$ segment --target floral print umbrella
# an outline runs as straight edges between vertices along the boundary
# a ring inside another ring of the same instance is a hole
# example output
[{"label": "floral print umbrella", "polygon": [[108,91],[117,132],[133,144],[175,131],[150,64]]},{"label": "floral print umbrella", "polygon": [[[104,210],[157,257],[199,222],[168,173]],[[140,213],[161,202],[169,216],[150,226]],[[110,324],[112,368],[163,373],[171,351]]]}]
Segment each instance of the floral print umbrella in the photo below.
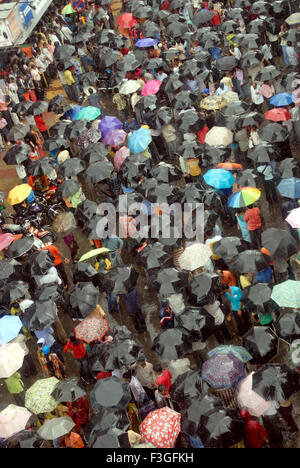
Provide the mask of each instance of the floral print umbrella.
[{"label": "floral print umbrella", "polygon": [[90,143],[97,143],[101,138],[101,133],[98,129],[92,128],[88,129],[83,131],[83,132],[78,139],[78,144],[79,148],[83,151],[84,150],[88,147]]},{"label": "floral print umbrella", "polygon": [[142,437],[141,443],[152,443],[155,447],[162,448],[172,448],[181,429],[181,415],[168,407],[165,407],[160,409],[150,412],[139,427],[139,431]]},{"label": "floral print umbrella", "polygon": [[232,355],[228,354],[217,354],[210,358],[209,360],[205,361],[202,367],[201,377],[213,388],[231,388],[237,385],[241,379],[246,377],[244,365],[239,359]]},{"label": "floral print umbrella", "polygon": [[25,397],[25,407],[29,409],[32,413],[36,414],[50,412],[54,410],[57,407],[58,403],[51,395],[54,389],[59,382],[58,378],[52,377],[48,378],[42,379],[36,381],[26,392]]},{"label": "floral print umbrella", "polygon": [[82,321],[75,329],[75,335],[77,339],[84,341],[87,343],[89,343],[95,340],[100,341],[109,329],[109,325],[107,320],[103,318],[98,319],[96,318],[89,318]]}]

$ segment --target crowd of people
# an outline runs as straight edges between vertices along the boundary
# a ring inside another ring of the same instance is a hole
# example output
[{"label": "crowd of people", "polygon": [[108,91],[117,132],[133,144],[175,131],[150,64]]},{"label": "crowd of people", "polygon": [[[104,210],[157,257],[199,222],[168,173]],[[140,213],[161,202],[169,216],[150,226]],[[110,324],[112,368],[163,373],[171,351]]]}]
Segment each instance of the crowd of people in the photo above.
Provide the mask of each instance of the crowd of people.
[{"label": "crowd of people", "polygon": [[[28,40],[29,45],[7,55],[1,66],[0,127],[4,163],[15,166],[20,183],[0,196],[0,257],[0,377],[16,405],[4,405],[0,415],[0,435],[2,447],[41,447],[45,442],[52,447],[93,448],[141,447],[158,448],[255,448],[288,446],[290,436],[299,433],[292,409],[299,389],[300,360],[298,356],[300,283],[296,278],[299,246],[300,211],[299,147],[300,143],[300,13],[298,1],[256,2],[245,0],[210,2],[174,0],[126,1],[116,16],[108,0],[91,0],[82,14],[74,12],[69,4],[54,1]],[[107,235],[102,228],[106,208],[99,210],[104,202],[114,208],[117,229]],[[181,220],[194,226],[193,239],[180,229]],[[181,206],[180,222],[171,208],[172,203]],[[155,311],[154,319],[145,306],[145,297]],[[120,204],[125,195],[128,207],[125,214]],[[141,213],[148,222],[141,233]]]}]

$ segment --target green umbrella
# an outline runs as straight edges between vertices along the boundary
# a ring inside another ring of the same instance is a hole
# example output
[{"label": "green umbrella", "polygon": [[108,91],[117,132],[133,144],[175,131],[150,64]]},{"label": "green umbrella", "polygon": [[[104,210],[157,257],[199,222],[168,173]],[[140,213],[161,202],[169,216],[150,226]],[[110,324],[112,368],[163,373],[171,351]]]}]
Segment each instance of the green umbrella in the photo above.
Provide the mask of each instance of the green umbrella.
[{"label": "green umbrella", "polygon": [[50,412],[54,410],[57,407],[58,403],[51,395],[54,389],[59,382],[58,378],[52,377],[38,380],[26,391],[25,398],[25,407],[29,409],[32,413],[36,414]]},{"label": "green umbrella", "polygon": [[37,432],[40,437],[46,440],[53,440],[58,438],[64,435],[69,433],[75,425],[72,419],[68,417],[57,417],[59,418],[54,418],[47,421],[41,426]]},{"label": "green umbrella", "polygon": [[274,286],[272,291],[271,298],[279,307],[294,308],[300,308],[300,281],[288,280]]},{"label": "green umbrella", "polygon": [[92,106],[87,106],[82,109],[75,115],[75,119],[73,120],[78,120],[85,119],[88,121],[92,121],[99,117],[101,113],[101,111],[99,108]]},{"label": "green umbrella", "polygon": [[84,261],[96,256],[100,255],[100,254],[109,252],[110,250],[106,248],[98,248],[100,249],[95,249],[90,251],[85,254],[80,258],[79,262]]}]

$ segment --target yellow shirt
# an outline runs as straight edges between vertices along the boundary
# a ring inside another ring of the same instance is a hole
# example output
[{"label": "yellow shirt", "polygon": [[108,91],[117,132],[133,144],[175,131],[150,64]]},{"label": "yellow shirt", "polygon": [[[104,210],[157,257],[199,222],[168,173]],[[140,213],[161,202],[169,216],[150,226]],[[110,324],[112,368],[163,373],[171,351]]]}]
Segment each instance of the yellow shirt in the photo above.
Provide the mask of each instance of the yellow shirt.
[{"label": "yellow shirt", "polygon": [[75,80],[71,72],[72,71],[66,70],[63,74],[63,78],[65,81],[69,86],[73,84],[74,82],[75,84]]},{"label": "yellow shirt", "polygon": [[251,286],[252,284],[252,282],[246,277],[248,276],[242,275],[240,277],[240,284],[242,289],[246,289],[244,288]]}]

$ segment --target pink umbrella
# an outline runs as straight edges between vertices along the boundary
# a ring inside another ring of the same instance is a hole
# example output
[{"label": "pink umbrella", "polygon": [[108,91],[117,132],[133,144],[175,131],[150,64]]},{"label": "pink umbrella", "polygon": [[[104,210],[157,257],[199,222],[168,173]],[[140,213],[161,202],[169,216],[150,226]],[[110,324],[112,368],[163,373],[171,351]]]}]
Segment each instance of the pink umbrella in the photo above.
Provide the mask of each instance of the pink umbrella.
[{"label": "pink umbrella", "polygon": [[0,234],[0,250],[2,250],[6,248],[10,245],[11,245],[14,240],[14,238],[13,234],[7,233],[3,233],[5,234]]},{"label": "pink umbrella", "polygon": [[146,443],[148,442],[159,448],[172,448],[176,441],[178,435],[181,430],[181,415],[168,407],[163,407],[163,408],[150,412],[139,427],[139,432],[142,437],[141,442]]},{"label": "pink umbrella", "polygon": [[238,403],[241,408],[246,408],[252,416],[259,417],[267,410],[271,407],[271,402],[265,401],[262,397],[252,390],[252,377],[254,373],[253,372],[240,382],[239,386],[239,390],[237,398]]},{"label": "pink umbrella", "polygon": [[286,219],[286,221],[290,224],[292,228],[300,228],[300,207],[292,210],[288,215]]},{"label": "pink umbrella", "polygon": [[84,320],[74,329],[76,338],[85,342],[89,343],[96,340],[100,341],[109,329],[108,321],[103,318],[97,319],[99,318],[88,318]]},{"label": "pink umbrella", "polygon": [[125,160],[130,154],[128,147],[124,146],[123,146],[115,153],[114,160],[114,165],[116,170],[119,171],[120,169],[120,168]]},{"label": "pink umbrella", "polygon": [[151,95],[157,94],[157,93],[159,90],[162,82],[161,82],[158,80],[150,80],[144,85],[142,89],[141,94],[146,96]]}]

